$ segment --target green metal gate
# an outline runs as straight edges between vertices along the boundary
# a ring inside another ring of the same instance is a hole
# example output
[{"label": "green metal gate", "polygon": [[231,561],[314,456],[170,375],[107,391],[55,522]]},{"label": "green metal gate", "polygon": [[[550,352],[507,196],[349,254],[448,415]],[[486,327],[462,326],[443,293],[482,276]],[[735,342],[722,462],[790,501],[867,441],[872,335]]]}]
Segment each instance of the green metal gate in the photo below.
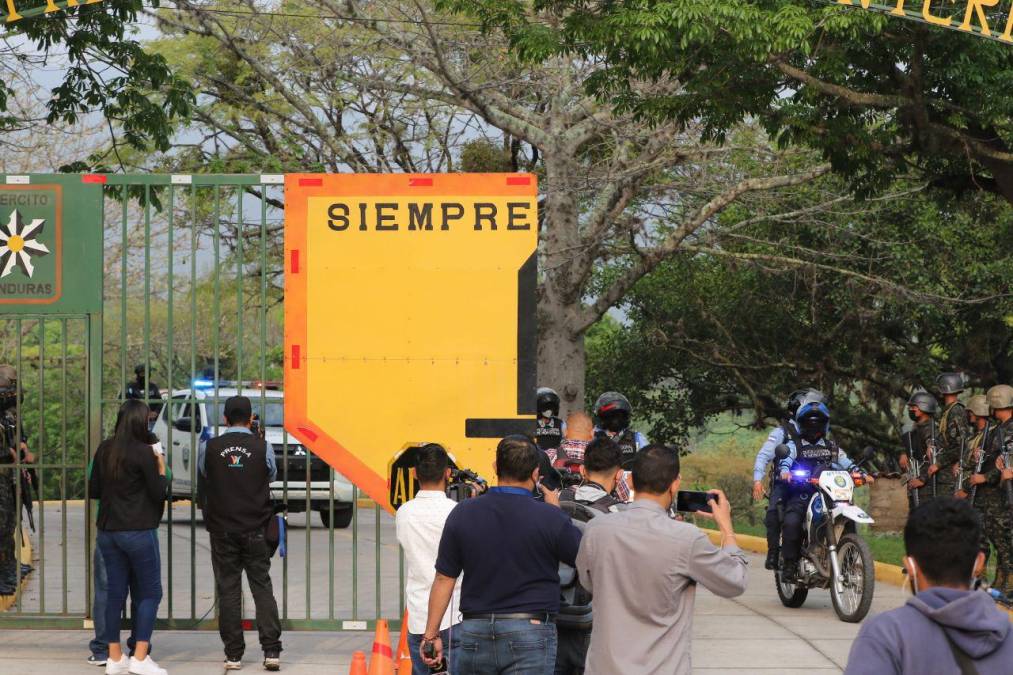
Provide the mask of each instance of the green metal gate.
[{"label": "green metal gate", "polygon": [[[173,499],[160,530],[164,593],[159,614],[159,628],[216,629],[213,580],[207,539],[196,503],[196,450],[202,438],[218,433],[223,399],[240,390],[250,396],[278,455],[277,501],[289,514],[288,556],[274,559],[272,575],[285,629],[370,629],[377,618],[399,620],[403,611],[403,561],[393,533],[393,519],[281,430],[281,414],[284,188],[282,175],[31,175],[0,177],[0,184],[29,185],[63,184],[63,233],[64,297],[51,307],[0,304],[0,362],[17,366],[20,403],[16,412],[29,448],[36,453],[39,499],[35,512],[33,571],[27,576],[12,608],[0,614],[0,627],[79,627],[90,625],[93,573],[94,509],[87,499],[87,463],[101,438],[109,434],[137,365],[145,382],[158,385],[162,399],[147,401],[160,411],[153,424],[173,473]],[[96,308],[77,302],[68,282],[88,271],[75,268],[75,236],[101,236],[101,269],[89,271],[100,285],[101,301]],[[254,614],[247,594],[245,617]]]}]

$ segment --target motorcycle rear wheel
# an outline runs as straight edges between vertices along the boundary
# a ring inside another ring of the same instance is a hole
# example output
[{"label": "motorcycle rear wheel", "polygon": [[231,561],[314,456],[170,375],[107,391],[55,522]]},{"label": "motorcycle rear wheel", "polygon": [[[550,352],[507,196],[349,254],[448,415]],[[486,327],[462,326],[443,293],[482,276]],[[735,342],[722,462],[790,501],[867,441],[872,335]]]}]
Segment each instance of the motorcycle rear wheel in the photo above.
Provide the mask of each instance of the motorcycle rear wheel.
[{"label": "motorcycle rear wheel", "polygon": [[875,574],[873,558],[868,543],[856,534],[850,533],[843,536],[839,543],[837,552],[843,583],[842,591],[838,592],[836,584],[832,583],[830,587],[833,606],[838,617],[842,622],[856,623],[865,618],[871,606],[875,587]]},{"label": "motorcycle rear wheel", "polygon": [[808,587],[798,584],[783,581],[781,577],[781,570],[777,569],[774,576],[778,596],[783,605],[790,608],[797,608],[803,606],[808,594]]}]

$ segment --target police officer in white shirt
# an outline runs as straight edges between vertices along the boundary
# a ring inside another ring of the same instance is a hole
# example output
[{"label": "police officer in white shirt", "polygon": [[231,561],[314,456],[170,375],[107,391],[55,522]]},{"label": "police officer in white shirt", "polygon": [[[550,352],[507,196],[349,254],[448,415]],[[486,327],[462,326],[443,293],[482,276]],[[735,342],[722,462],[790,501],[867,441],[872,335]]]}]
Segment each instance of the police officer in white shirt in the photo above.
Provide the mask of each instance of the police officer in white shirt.
[{"label": "police officer in white shirt", "polygon": [[[446,496],[446,488],[451,472],[448,454],[442,446],[431,442],[418,449],[415,473],[421,487],[415,497],[396,511],[396,536],[404,551],[406,568],[406,598],[408,614],[408,644],[413,666],[412,675],[429,675],[430,669],[422,660],[420,653],[421,642],[426,630],[429,596],[435,575],[435,561],[445,522],[456,503]],[[459,609],[461,579],[458,579],[449,607],[440,624],[442,643],[449,646],[448,660],[451,672],[456,672],[456,661],[459,636],[454,634],[461,620]]]}]

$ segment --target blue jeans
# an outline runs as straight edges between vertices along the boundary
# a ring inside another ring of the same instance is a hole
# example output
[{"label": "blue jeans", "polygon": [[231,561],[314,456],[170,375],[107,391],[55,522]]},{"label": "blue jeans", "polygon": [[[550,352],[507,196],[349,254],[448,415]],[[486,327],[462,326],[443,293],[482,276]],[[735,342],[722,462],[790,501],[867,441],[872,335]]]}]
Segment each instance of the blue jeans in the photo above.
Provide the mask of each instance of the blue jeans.
[{"label": "blue jeans", "polygon": [[[103,639],[106,623],[105,615],[107,603],[108,586],[107,581],[107,573],[101,551],[96,545],[93,557],[93,591],[92,618],[96,637],[90,641],[89,646],[92,655],[104,659],[108,657],[108,644]],[[135,580],[131,576],[131,617],[137,617],[137,609],[135,585]],[[136,641],[133,629],[127,643],[128,649],[131,657],[135,651]],[[153,652],[149,643],[149,654]]]},{"label": "blue jeans", "polygon": [[[442,630],[440,634],[451,675],[455,675],[458,671],[457,658],[459,649],[460,631],[461,624],[457,624],[448,629]],[[430,671],[429,666],[423,662],[420,651],[423,635],[408,633],[407,643],[412,663],[412,675],[429,675]],[[407,630],[407,625],[402,629]]]},{"label": "blue jeans", "polygon": [[150,642],[162,593],[160,559],[157,529],[129,531],[99,531],[97,541],[106,570],[107,586],[104,629],[101,640],[107,644],[120,643],[120,622],[129,590],[133,607],[133,625],[132,636],[139,642]]},{"label": "blue jeans", "polygon": [[556,626],[551,623],[532,623],[532,620],[522,619],[495,620],[491,619],[466,619],[461,623],[457,675],[553,675],[557,648],[557,637]]}]

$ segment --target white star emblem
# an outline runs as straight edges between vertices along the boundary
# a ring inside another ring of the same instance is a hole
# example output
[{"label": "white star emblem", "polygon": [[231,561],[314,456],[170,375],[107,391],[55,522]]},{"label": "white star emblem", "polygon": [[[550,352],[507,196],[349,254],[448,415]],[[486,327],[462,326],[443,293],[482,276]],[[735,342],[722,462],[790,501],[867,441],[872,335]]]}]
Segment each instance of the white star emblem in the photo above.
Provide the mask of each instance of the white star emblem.
[{"label": "white star emblem", "polygon": [[11,213],[9,221],[5,224],[0,224],[0,278],[8,276],[16,267],[20,267],[29,278],[33,276],[34,268],[31,262],[32,257],[45,255],[50,252],[48,248],[36,239],[43,229],[45,222],[44,218],[35,219],[26,225],[19,211],[16,209]]}]

